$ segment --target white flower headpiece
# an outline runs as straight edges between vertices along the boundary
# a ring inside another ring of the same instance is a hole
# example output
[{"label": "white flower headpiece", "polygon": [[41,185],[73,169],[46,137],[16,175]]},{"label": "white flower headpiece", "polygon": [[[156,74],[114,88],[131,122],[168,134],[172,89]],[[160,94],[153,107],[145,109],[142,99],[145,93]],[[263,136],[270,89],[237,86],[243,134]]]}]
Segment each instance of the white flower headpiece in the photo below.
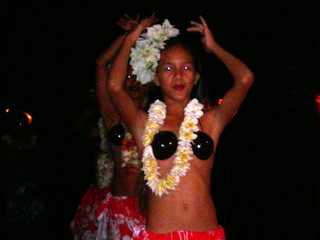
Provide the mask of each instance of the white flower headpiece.
[{"label": "white flower headpiece", "polygon": [[143,84],[147,83],[153,80],[160,57],[160,49],[164,49],[165,41],[171,38],[179,35],[179,30],[172,25],[170,23],[166,18],[162,25],[158,24],[152,26],[148,28],[146,33],[141,34],[141,37],[137,41],[135,46],[131,50],[130,58],[131,56],[130,64],[133,69],[133,74],[137,76],[137,81],[139,81]]}]

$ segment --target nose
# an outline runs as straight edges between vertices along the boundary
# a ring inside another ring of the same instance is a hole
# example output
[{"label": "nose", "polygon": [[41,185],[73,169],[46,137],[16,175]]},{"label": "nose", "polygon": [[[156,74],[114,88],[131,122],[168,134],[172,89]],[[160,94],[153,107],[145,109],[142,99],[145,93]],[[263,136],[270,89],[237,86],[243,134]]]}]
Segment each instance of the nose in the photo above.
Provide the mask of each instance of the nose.
[{"label": "nose", "polygon": [[181,79],[183,76],[182,70],[181,69],[177,69],[175,72],[175,79]]},{"label": "nose", "polygon": [[135,87],[139,88],[140,86],[141,88],[141,82],[139,82],[135,80],[132,81],[134,81],[132,85]]}]

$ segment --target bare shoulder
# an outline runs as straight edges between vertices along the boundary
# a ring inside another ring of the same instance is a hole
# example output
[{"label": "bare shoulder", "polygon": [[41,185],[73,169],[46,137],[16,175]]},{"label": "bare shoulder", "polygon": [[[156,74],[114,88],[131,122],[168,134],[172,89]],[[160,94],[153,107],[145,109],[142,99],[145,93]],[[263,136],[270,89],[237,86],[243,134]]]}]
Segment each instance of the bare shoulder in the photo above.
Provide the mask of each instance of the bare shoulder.
[{"label": "bare shoulder", "polygon": [[217,110],[217,106],[214,107],[208,111],[206,111],[203,115],[200,120],[203,131],[210,135],[213,138],[215,138],[220,135],[223,129],[223,127],[221,123],[219,115],[219,111]]},{"label": "bare shoulder", "polygon": [[143,132],[145,127],[148,116],[148,115],[145,111],[141,110],[139,110],[137,115],[136,119],[135,123],[136,122],[135,126],[138,131],[138,128],[140,132]]},{"label": "bare shoulder", "polygon": [[135,123],[130,126],[130,131],[135,139],[137,146],[140,151],[144,150],[143,149],[142,139],[145,128],[146,123],[148,116],[148,114],[142,110],[139,110],[136,115],[134,121],[131,121],[131,123]]}]

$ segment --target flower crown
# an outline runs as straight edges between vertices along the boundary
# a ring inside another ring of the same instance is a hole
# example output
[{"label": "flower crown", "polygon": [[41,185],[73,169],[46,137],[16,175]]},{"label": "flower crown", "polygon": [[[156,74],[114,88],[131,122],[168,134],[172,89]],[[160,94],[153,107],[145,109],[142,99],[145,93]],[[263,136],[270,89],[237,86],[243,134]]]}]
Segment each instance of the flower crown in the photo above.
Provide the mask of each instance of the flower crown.
[{"label": "flower crown", "polygon": [[138,39],[135,46],[131,50],[130,59],[131,57],[130,64],[133,69],[133,74],[137,76],[137,81],[139,81],[143,84],[145,84],[152,81],[154,77],[160,56],[160,49],[164,49],[165,41],[171,38],[179,35],[179,30],[172,25],[170,23],[166,18],[161,26],[159,23],[148,28],[146,33],[141,34],[140,38]]}]

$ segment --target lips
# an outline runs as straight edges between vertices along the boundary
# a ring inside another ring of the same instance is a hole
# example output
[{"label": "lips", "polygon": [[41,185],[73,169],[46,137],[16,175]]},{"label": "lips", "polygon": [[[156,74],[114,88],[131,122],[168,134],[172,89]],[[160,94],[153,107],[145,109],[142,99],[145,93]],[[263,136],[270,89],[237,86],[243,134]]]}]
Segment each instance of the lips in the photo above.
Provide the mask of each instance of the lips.
[{"label": "lips", "polygon": [[174,88],[175,89],[179,91],[181,91],[186,87],[183,85],[178,84],[180,85],[175,85]]}]

